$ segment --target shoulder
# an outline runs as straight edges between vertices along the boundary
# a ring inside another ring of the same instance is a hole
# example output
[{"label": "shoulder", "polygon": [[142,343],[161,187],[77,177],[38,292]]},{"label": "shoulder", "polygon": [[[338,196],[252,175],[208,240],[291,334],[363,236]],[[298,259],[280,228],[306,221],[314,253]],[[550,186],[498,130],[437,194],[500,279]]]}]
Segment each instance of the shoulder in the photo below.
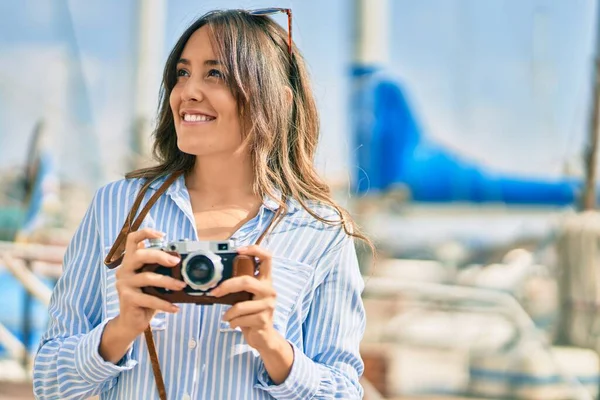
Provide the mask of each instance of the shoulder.
[{"label": "shoulder", "polygon": [[133,191],[137,192],[142,186],[145,180],[138,178],[127,179],[123,178],[118,180],[112,181],[100,187],[96,192],[95,198],[103,198],[109,196],[116,196],[120,194],[129,192]]},{"label": "shoulder", "polygon": [[100,187],[93,196],[91,208],[101,235],[107,243],[113,240],[116,236],[126,218],[126,216],[132,206],[135,199],[144,182],[142,179],[120,179],[106,184]]},{"label": "shoulder", "polygon": [[293,219],[304,226],[319,229],[327,229],[331,226],[330,222],[337,222],[341,221],[341,214],[334,206],[312,200],[307,200],[302,203],[297,200],[293,199],[288,201],[291,217]]},{"label": "shoulder", "polygon": [[302,236],[307,243],[319,249],[318,254],[328,253],[346,242],[352,241],[352,237],[347,233],[352,231],[351,221],[343,218],[342,209],[339,210],[330,205],[315,201],[305,201],[303,206],[298,200],[290,200],[291,212],[287,216],[285,225],[289,228],[300,231]]},{"label": "shoulder", "polygon": [[95,194],[93,200],[95,207],[100,208],[108,206],[113,207],[120,205],[124,206],[131,203],[141,188],[144,181],[138,178],[132,179],[122,179],[110,182],[100,187]]}]

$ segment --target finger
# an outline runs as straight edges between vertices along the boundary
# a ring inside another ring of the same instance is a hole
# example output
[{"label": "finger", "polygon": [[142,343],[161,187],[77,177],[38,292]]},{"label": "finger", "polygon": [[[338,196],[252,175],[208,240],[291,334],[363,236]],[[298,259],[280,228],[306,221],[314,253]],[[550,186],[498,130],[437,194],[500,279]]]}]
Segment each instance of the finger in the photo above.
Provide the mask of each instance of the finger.
[{"label": "finger", "polygon": [[121,271],[121,275],[130,275],[147,264],[156,264],[167,267],[172,267],[176,265],[180,262],[180,258],[163,251],[155,249],[137,249],[134,253],[130,253],[126,258],[127,261],[123,263],[124,267]]},{"label": "finger", "polygon": [[158,264],[167,267],[172,267],[176,265],[181,261],[180,257],[174,255],[164,251],[156,249],[138,249],[134,256],[134,262],[140,267],[145,264]]},{"label": "finger", "polygon": [[272,254],[267,250],[256,245],[247,246],[238,248],[237,250],[239,254],[248,255],[254,256],[254,257],[258,258],[260,262],[270,262],[272,258]]},{"label": "finger", "polygon": [[230,328],[234,329],[238,327],[241,328],[250,328],[259,329],[268,327],[272,325],[272,320],[271,316],[266,313],[262,312],[256,314],[246,315],[235,318],[229,321]]},{"label": "finger", "polygon": [[272,254],[267,250],[256,245],[253,245],[245,247],[241,247],[237,249],[238,254],[252,256],[257,258],[259,262],[259,273],[258,277],[260,280],[267,279],[271,279],[272,263]]},{"label": "finger", "polygon": [[241,302],[236,304],[232,307],[223,315],[222,319],[225,321],[229,321],[234,319],[245,315],[249,315],[259,313],[264,311],[273,312],[275,308],[275,303],[274,299],[263,299],[259,300],[247,301]]},{"label": "finger", "polygon": [[263,281],[251,276],[242,276],[240,277],[236,277],[226,280],[210,292],[209,295],[217,297],[221,297],[230,294],[244,291],[252,293],[259,298],[270,297],[275,297],[276,293],[269,281]]},{"label": "finger", "polygon": [[158,311],[162,311],[171,313],[175,313],[179,311],[179,307],[167,301],[160,299],[157,297],[140,292],[132,290],[128,290],[121,293],[120,300],[124,306],[126,304],[131,304],[137,307],[145,308]]},{"label": "finger", "polygon": [[184,282],[176,279],[169,276],[159,274],[151,272],[143,272],[135,275],[128,279],[128,284],[132,287],[138,288],[151,286],[152,287],[157,287],[169,289],[175,291],[180,291],[188,285]]},{"label": "finger", "polygon": [[147,239],[160,238],[164,236],[162,232],[149,228],[145,228],[143,229],[129,233],[127,236],[125,251],[127,255],[127,253],[132,253],[138,248],[138,244],[143,241]]}]

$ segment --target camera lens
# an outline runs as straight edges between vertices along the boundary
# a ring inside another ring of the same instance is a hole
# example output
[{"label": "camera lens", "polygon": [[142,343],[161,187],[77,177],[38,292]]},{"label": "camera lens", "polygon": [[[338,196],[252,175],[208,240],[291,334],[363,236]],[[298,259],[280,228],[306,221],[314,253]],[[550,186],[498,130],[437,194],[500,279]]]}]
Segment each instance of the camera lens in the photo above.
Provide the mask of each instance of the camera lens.
[{"label": "camera lens", "polygon": [[186,264],[186,270],[187,276],[192,283],[198,285],[203,285],[209,282],[213,279],[215,270],[213,262],[207,257],[203,255],[197,255],[188,260]]},{"label": "camera lens", "polygon": [[183,279],[192,289],[187,293],[200,295],[203,293],[215,287],[221,280],[223,276],[223,266],[220,257],[211,252],[199,250],[191,253],[183,260],[181,272]]}]

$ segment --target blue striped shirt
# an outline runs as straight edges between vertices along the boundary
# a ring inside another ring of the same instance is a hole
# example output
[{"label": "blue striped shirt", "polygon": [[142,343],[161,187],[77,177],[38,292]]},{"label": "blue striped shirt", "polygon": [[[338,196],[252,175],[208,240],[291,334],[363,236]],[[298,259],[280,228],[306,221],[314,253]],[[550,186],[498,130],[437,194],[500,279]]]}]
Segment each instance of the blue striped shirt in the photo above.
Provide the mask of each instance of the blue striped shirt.
[{"label": "blue striped shirt", "polygon": [[[358,347],[364,331],[365,318],[361,295],[363,281],[359,271],[353,240],[338,226],[332,226],[316,220],[294,200],[288,200],[288,213],[261,245],[273,254],[273,284],[277,293],[274,326],[293,346],[294,356],[291,372],[282,384],[276,385],[271,381],[257,351],[247,345],[240,330],[231,329],[220,319],[229,306],[222,305],[202,306],[185,303],[177,314],[157,313],[151,324],[169,399],[362,399],[362,389],[358,381],[364,369]],[[119,313],[119,304],[115,284],[115,271],[104,266],[103,260],[114,241],[142,183],[138,178],[110,183],[98,190],[65,254],[63,274],[55,287],[49,309],[50,325],[41,341],[34,363],[34,391],[37,399],[77,399],[97,395],[104,399],[159,399],[144,338],[140,335],[119,365],[104,361],[97,351],[105,324]],[[142,227],[151,227],[166,233],[166,240],[197,239],[193,213],[184,180],[181,176],[157,202],[146,217]],[[257,215],[236,232],[232,238],[239,245],[251,245],[266,227],[278,207],[277,202],[266,196]],[[314,205],[310,208],[320,216],[330,219],[337,217],[329,207]],[[146,202],[165,178],[155,181],[146,194]]]}]

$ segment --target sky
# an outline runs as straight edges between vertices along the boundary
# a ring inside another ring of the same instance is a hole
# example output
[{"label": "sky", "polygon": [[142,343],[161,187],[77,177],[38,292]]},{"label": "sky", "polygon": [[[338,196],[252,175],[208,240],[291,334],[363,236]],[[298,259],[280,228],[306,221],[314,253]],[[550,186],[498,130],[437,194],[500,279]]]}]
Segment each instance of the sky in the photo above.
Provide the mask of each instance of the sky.
[{"label": "sky", "polygon": [[[389,0],[390,46],[389,63],[384,67],[401,81],[426,136],[498,172],[561,176],[567,163],[577,168],[587,131],[594,39],[595,9],[593,0]],[[91,171],[98,164],[103,166],[101,181],[117,179],[127,170],[124,160],[132,127],[137,5],[136,0],[3,0],[0,4],[0,168],[23,163],[28,139],[36,121],[44,115],[60,131],[71,132],[58,140],[62,170]],[[317,160],[318,169],[332,182],[345,182],[355,170],[349,103],[353,44],[352,39],[353,10],[351,0],[224,1],[175,0],[166,2],[163,58],[181,33],[198,16],[214,8],[292,7],[294,14],[293,38],[308,62],[322,122],[321,143]],[[78,70],[83,76],[67,93],[62,88],[77,78]],[[64,68],[64,59],[70,60],[70,75]],[[275,18],[285,26],[285,15]],[[66,23],[71,14],[73,27]]]}]

